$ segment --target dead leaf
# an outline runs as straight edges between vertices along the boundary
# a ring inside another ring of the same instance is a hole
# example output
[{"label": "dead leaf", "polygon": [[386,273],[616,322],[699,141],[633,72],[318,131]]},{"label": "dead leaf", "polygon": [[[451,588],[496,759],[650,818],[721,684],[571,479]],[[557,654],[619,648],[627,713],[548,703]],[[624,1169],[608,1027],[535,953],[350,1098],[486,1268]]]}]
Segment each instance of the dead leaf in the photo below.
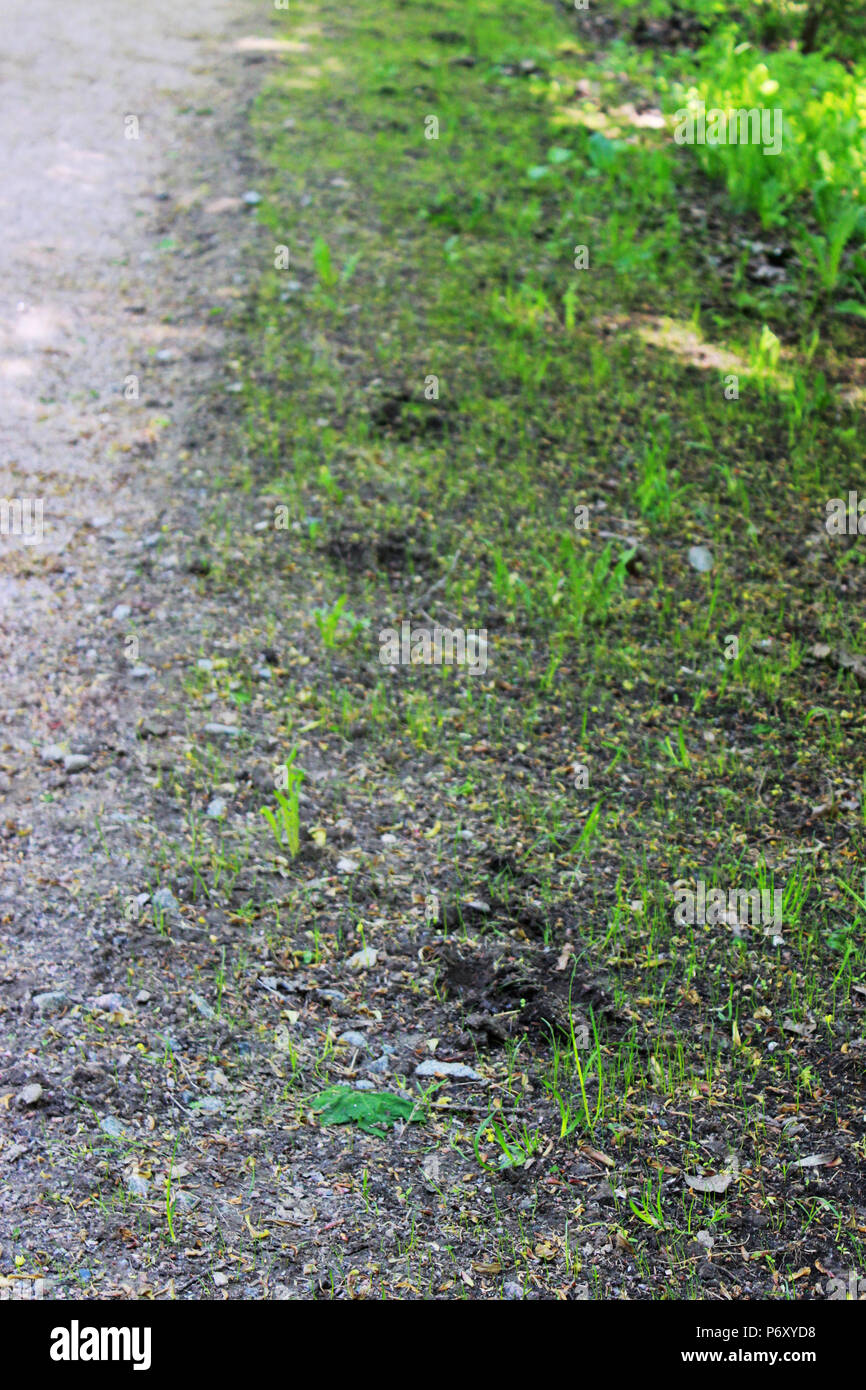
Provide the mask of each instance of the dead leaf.
[{"label": "dead leaf", "polygon": [[733,1174],[729,1171],[712,1176],[703,1177],[684,1174],[684,1180],[689,1187],[697,1191],[718,1194],[724,1193],[733,1181]]},{"label": "dead leaf", "polygon": [[564,971],[567,967],[569,959],[574,956],[574,950],[573,946],[570,942],[566,942],[560,954],[555,967],[556,971]]},{"label": "dead leaf", "polygon": [[604,1153],[592,1147],[586,1146],[580,1151],[592,1160],[600,1163],[607,1167],[611,1168],[615,1167],[615,1161]]},{"label": "dead leaf", "polygon": [[815,1031],[816,1026],[813,1022],[803,1023],[795,1023],[791,1018],[785,1018],[782,1025],[783,1029],[804,1038],[809,1038]]}]

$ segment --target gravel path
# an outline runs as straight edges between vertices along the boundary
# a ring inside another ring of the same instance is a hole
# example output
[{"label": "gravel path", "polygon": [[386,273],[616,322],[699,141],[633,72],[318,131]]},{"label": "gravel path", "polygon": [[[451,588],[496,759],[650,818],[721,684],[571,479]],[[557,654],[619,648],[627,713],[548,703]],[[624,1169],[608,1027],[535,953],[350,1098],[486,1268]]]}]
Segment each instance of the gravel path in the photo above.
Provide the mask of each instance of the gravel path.
[{"label": "gravel path", "polygon": [[[0,498],[23,499],[25,523],[0,517],[0,645],[4,668],[0,724],[0,1294],[10,1272],[42,1274],[57,1297],[74,1285],[132,1292],[137,1259],[93,1219],[94,1188],[123,1186],[117,1154],[101,1163],[81,1134],[118,1112],[124,1094],[128,1121],[143,1122],[141,1096],[127,1070],[135,1040],[95,1048],[81,1039],[81,1011],[125,983],[131,952],[120,904],[146,877],[136,826],[153,808],[154,791],[137,748],[136,726],[159,698],[159,673],[129,659],[129,639],[142,625],[173,626],[173,593],[190,599],[191,578],[168,557],[160,565],[157,598],[138,582],[142,555],[189,495],[177,481],[185,427],[223,358],[219,310],[244,292],[251,221],[241,196],[249,185],[243,112],[271,58],[265,41],[274,17],[248,0],[217,0],[193,12],[169,0],[71,0],[65,5],[6,0],[0,53]],[[196,634],[179,630],[181,645]]]}]

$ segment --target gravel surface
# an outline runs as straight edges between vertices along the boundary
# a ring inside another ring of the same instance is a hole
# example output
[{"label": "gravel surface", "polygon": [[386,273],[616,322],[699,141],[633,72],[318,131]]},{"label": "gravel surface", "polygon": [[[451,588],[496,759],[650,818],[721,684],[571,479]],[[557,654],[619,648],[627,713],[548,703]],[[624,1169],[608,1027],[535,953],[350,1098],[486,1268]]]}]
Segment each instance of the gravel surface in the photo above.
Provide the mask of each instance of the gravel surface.
[{"label": "gravel surface", "polygon": [[[171,627],[182,645],[197,638],[172,624],[170,601],[159,610],[137,581],[142,554],[161,554],[160,532],[181,505],[184,432],[223,357],[219,313],[244,293],[250,232],[245,111],[267,67],[269,14],[246,0],[217,0],[193,12],[168,0],[73,0],[62,6],[6,0],[0,69],[0,497],[26,500],[43,528],[0,535],[0,641],[4,670],[0,733],[0,1277],[45,1276],[50,1293],[133,1291],[135,1258],[118,1237],[110,1249],[90,1207],[101,1183],[141,1195],[148,1181],[98,1153],[121,1146],[128,1124],[144,1125],[140,1091],[130,1079],[130,1022],[147,1004],[147,990],[130,997],[126,906],[149,882],[138,827],[153,811],[154,792],[137,751],[136,727],[160,697],[161,673],[132,658],[142,622]],[[84,1018],[115,1020],[112,1038],[81,1035]],[[190,590],[190,575],[175,573],[167,559],[168,592]],[[125,1118],[109,1114],[123,1093]]]}]

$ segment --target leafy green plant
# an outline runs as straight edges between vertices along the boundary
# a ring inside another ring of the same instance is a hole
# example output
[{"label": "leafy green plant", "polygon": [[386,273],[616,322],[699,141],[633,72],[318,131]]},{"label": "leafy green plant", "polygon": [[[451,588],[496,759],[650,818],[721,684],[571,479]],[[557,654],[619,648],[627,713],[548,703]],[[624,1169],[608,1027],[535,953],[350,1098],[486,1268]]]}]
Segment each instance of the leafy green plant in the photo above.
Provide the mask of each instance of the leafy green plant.
[{"label": "leafy green plant", "polygon": [[659,1231],[664,1228],[664,1217],[662,1207],[662,1186],[660,1181],[657,1190],[654,1190],[651,1178],[645,1183],[640,1203],[636,1202],[633,1198],[629,1198],[629,1204],[632,1211],[641,1221]]},{"label": "leafy green plant", "polygon": [[[590,1014],[593,1037],[591,1060],[595,1066],[598,1088],[596,1104],[592,1114],[587,1093],[586,1082],[580,1051],[585,1039],[578,1036],[571,1002],[574,979],[574,967],[569,987],[568,1011],[570,1051],[566,1051],[550,1024],[553,1053],[552,1074],[545,1083],[557,1104],[561,1122],[560,1138],[566,1138],[581,1125],[592,1135],[604,1111],[605,1105],[601,1045],[594,1016]],[[566,1078],[570,1071],[577,1079],[580,1096],[580,1107],[575,1109],[573,1097],[566,1092]]]},{"label": "leafy green plant", "polygon": [[351,1087],[337,1085],[328,1088],[317,1095],[310,1102],[311,1109],[318,1114],[321,1123],[326,1125],[354,1123],[365,1132],[380,1138],[388,1137],[384,1125],[390,1125],[399,1120],[407,1122],[420,1122],[423,1118],[419,1111],[423,1099],[414,1102],[410,1099],[387,1092],[358,1091]]},{"label": "leafy green plant", "polygon": [[597,831],[599,819],[603,803],[598,802],[588,816],[574,847],[584,858],[589,851],[593,838]]},{"label": "leafy green plant", "polygon": [[303,771],[293,766],[297,751],[293,749],[284,769],[286,780],[286,789],[274,789],[278,805],[276,812],[268,807],[261,808],[261,813],[267,820],[279,848],[287,847],[292,857],[297,855],[299,848],[299,789],[304,776]]},{"label": "leafy green plant", "polygon": [[348,597],[344,594],[339,597],[330,610],[319,608],[314,609],[313,615],[325,646],[328,650],[336,648],[338,641],[338,631],[341,618],[344,617],[349,629],[347,635],[351,639],[368,625],[369,620],[358,619],[350,612],[344,612]]},{"label": "leafy green plant", "polygon": [[[825,235],[805,231],[801,240],[796,245],[807,269],[816,275],[821,289],[829,294],[835,290],[842,276],[842,257],[849,242],[863,224],[864,209],[855,203],[839,207],[834,218],[828,218]],[[866,316],[866,305],[862,305],[863,312]]]},{"label": "leafy green plant", "polygon": [[779,339],[766,324],[764,324],[755,349],[754,359],[756,368],[760,373],[769,374],[777,371],[781,349],[781,343]]},{"label": "leafy green plant", "polygon": [[324,288],[332,289],[338,284],[339,276],[333,265],[330,248],[327,242],[320,236],[316,236],[313,243],[312,254],[314,268],[318,279]]},{"label": "leafy green plant", "polygon": [[176,1199],[172,1194],[172,1174],[177,1148],[176,1140],[166,1172],[165,1183],[165,1200],[166,1222],[171,1242],[176,1244],[176,1238],[173,1221],[176,1204]]},{"label": "leafy green plant", "polygon": [[565,536],[561,543],[556,567],[542,557],[550,582],[550,602],[556,612],[562,615],[560,620],[564,629],[577,636],[586,622],[601,624],[605,621],[616,596],[624,589],[628,565],[634,554],[633,549],[623,551],[614,564],[612,543],[608,542],[600,554],[594,558],[590,550],[578,546],[571,536]]},{"label": "leafy green plant", "polygon": [[669,520],[676,501],[681,497],[683,489],[676,486],[679,476],[677,470],[668,468],[667,463],[671,446],[670,417],[662,413],[656,423],[656,433],[645,445],[643,455],[638,461],[638,480],[635,496],[640,509],[647,517],[663,520]]},{"label": "leafy green plant", "polygon": [[[476,1159],[480,1166],[489,1171],[500,1171],[506,1168],[521,1167],[539,1150],[541,1143],[540,1131],[531,1132],[525,1123],[519,1126],[510,1124],[499,1112],[490,1111],[474,1133],[473,1146]],[[483,1137],[493,1140],[500,1148],[500,1157],[497,1165],[490,1164],[481,1156],[480,1145]]]},{"label": "leafy green plant", "polygon": [[677,750],[673,748],[670,735],[665,736],[663,747],[677,768],[688,771],[691,766],[691,762],[686,743],[683,728],[679,725],[677,731]]},{"label": "leafy green plant", "polygon": [[[673,82],[670,102],[681,109],[703,102],[706,108],[730,111],[774,108],[784,111],[783,151],[778,155],[765,155],[761,144],[694,144],[690,151],[707,172],[723,179],[735,206],[756,210],[766,228],[784,223],[800,198],[811,197],[816,218],[825,232],[839,222],[839,231],[830,239],[834,246],[846,238],[844,204],[858,202],[866,168],[866,148],[861,137],[865,111],[863,63],[845,65],[819,54],[805,54],[784,47],[765,55],[743,39],[735,25],[715,33],[694,57],[695,74],[691,84]],[[831,245],[822,254],[823,273],[832,280],[834,252]]]}]

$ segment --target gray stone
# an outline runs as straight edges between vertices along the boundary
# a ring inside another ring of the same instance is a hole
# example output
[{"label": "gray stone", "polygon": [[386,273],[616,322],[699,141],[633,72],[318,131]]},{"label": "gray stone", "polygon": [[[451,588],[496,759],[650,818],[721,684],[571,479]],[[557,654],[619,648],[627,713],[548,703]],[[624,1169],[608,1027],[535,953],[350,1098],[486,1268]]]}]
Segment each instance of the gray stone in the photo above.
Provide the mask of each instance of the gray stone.
[{"label": "gray stone", "polygon": [[199,1198],[193,1194],[182,1190],[172,1190],[171,1197],[172,1202],[177,1210],[181,1212],[193,1210],[199,1203]]},{"label": "gray stone", "polygon": [[439,1061],[431,1059],[421,1063],[415,1068],[415,1075],[422,1077],[449,1077],[454,1079],[473,1080],[481,1080],[479,1073],[464,1064]]},{"label": "gray stone", "polygon": [[714,558],[712,553],[706,546],[694,546],[689,549],[688,556],[689,563],[691,567],[700,572],[708,572],[713,568],[714,562]]},{"label": "gray stone", "polygon": [[63,759],[64,770],[68,773],[73,774],[82,771],[90,766],[90,761],[89,757],[83,754],[66,754]]},{"label": "gray stone", "polygon": [[339,1036],[337,1041],[351,1047],[363,1050],[367,1050],[369,1045],[366,1036],[358,1031],[352,1030],[347,1030]]},{"label": "gray stone", "polygon": [[111,992],[100,995],[92,1000],[92,1004],[95,1009],[105,1012],[113,1013],[124,1008],[124,1003],[120,994],[116,992]]},{"label": "gray stone", "polygon": [[195,992],[190,992],[189,999],[198,1012],[206,1019],[211,1020],[215,1018],[216,1014],[213,1008],[202,996]]},{"label": "gray stone", "polygon": [[177,924],[180,920],[180,904],[169,888],[161,888],[154,895],[151,902],[153,921],[158,928],[167,921]]},{"label": "gray stone", "polygon": [[32,1003],[40,1013],[47,1015],[58,1013],[70,1003],[69,996],[63,991],[58,990],[40,993],[33,996]]}]

